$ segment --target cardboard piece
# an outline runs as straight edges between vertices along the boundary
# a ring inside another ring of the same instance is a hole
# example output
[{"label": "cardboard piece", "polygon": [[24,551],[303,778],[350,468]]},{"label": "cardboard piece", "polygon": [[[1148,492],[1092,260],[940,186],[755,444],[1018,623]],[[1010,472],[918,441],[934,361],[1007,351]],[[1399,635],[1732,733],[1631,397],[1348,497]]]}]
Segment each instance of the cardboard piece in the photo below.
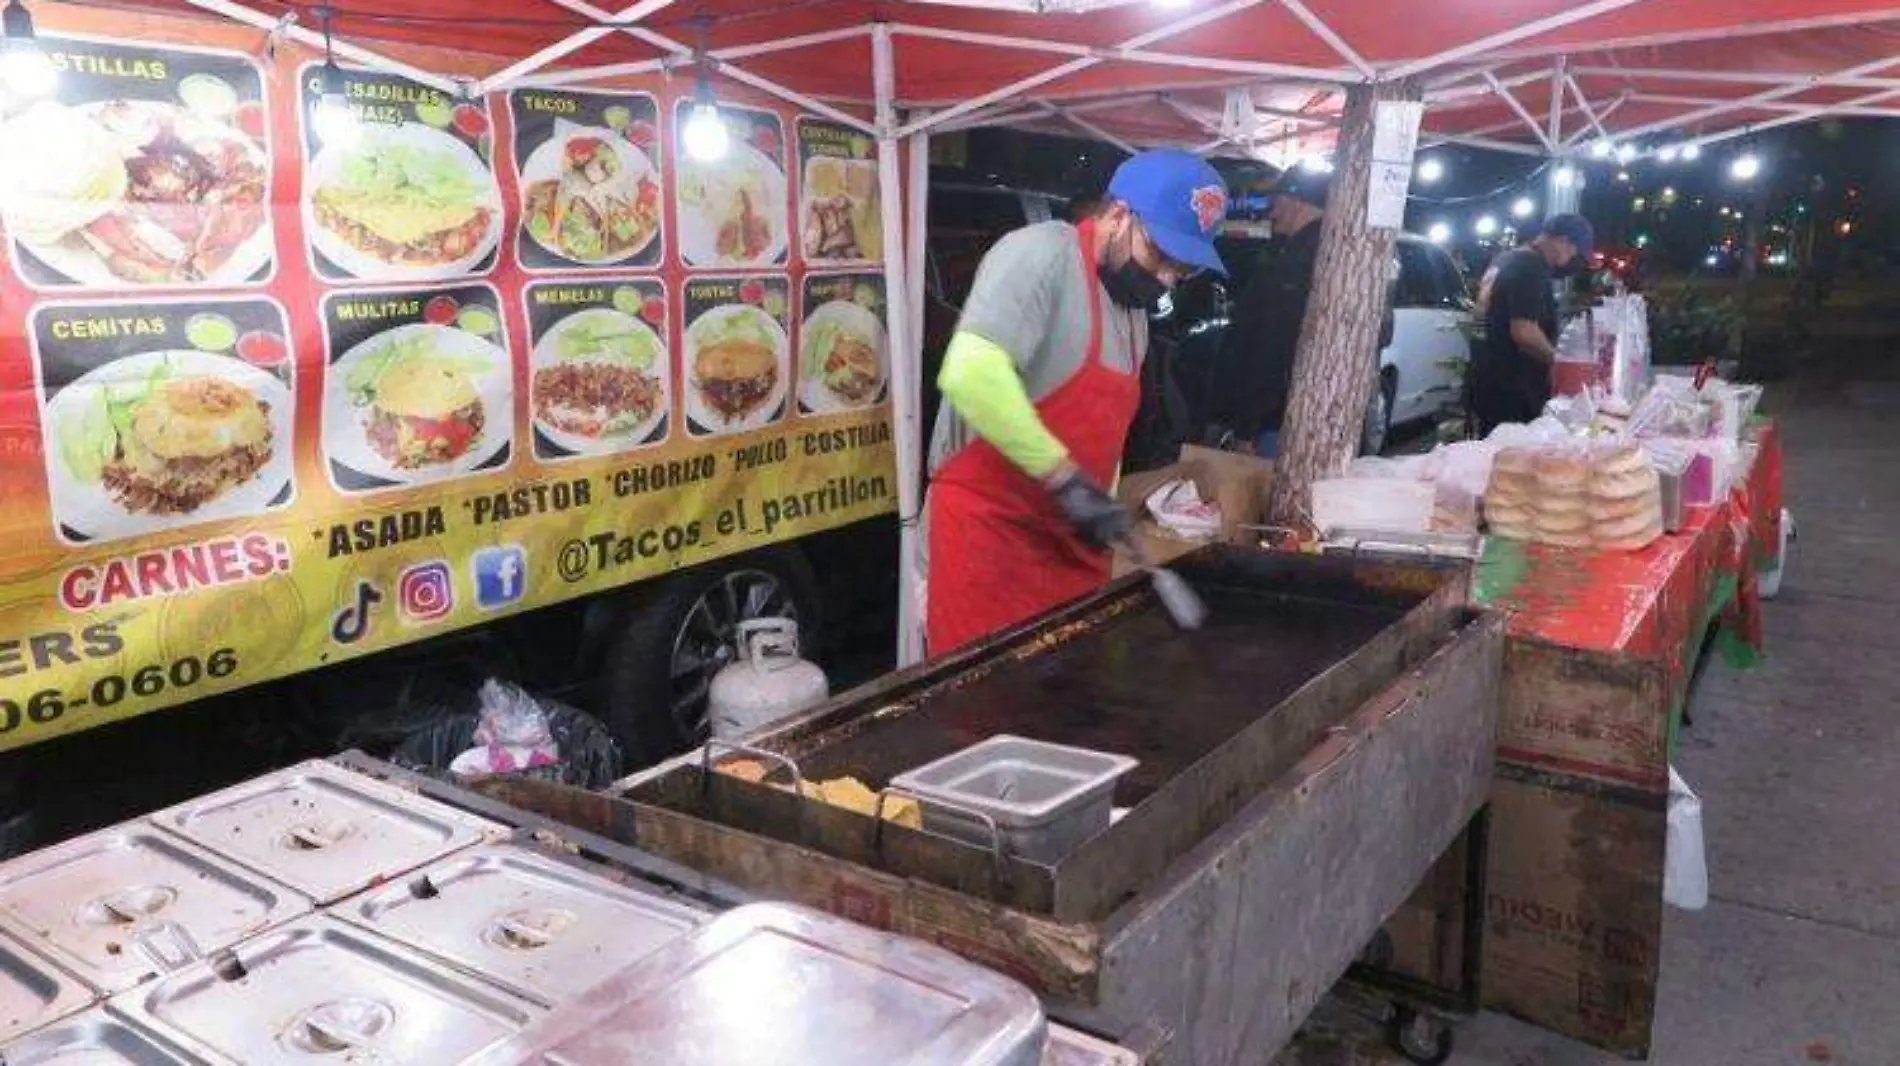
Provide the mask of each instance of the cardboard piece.
[{"label": "cardboard piece", "polygon": [[[1178,461],[1163,468],[1123,476],[1117,488],[1117,498],[1136,511],[1136,538],[1150,562],[1161,565],[1209,542],[1181,540],[1166,531],[1141,509],[1147,496],[1171,480],[1193,480],[1203,499],[1216,504],[1221,510],[1222,530],[1217,540],[1234,545],[1258,544],[1258,532],[1241,527],[1260,524],[1273,467],[1271,460],[1189,444],[1182,447]],[[1118,577],[1135,569],[1124,550],[1115,551],[1113,574]]]}]

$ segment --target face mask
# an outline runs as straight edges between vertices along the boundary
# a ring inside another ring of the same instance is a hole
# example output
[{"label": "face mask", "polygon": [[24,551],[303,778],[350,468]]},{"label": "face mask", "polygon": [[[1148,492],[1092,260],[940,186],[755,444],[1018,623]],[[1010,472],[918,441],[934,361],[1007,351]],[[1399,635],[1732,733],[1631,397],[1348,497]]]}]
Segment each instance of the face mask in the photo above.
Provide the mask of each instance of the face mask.
[{"label": "face mask", "polygon": [[1104,264],[1098,267],[1098,277],[1113,302],[1125,308],[1151,311],[1168,291],[1168,287],[1136,262],[1132,252],[1133,232],[1132,226],[1127,232],[1128,250],[1118,265]]}]

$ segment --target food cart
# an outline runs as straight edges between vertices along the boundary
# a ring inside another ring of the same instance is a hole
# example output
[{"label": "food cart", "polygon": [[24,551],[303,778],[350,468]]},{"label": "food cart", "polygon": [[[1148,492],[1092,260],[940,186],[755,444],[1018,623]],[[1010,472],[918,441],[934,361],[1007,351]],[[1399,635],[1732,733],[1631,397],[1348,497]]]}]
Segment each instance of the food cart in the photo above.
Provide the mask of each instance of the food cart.
[{"label": "food cart", "polygon": [[[1489,793],[1502,620],[1466,609],[1462,567],[1361,559],[1351,563],[1213,547],[1180,562],[1181,573],[1210,598],[1211,622],[1199,633],[1174,632],[1145,582],[1132,580],[964,653],[895,675],[730,746],[716,743],[601,795],[500,779],[484,790],[510,803],[622,841],[764,896],[785,899],[946,946],[1036,988],[1053,1017],[1137,1048],[1159,1063],[1256,1064],[1278,1050],[1436,859],[1479,813]],[[794,785],[852,777],[881,792],[894,777],[1000,733],[1135,757],[1140,763],[1114,786],[1120,817],[1058,858],[1030,859],[997,836],[955,839],[877,818],[894,794],[867,812],[809,799]],[[740,762],[761,760],[777,772],[760,782],[728,773]]]}]

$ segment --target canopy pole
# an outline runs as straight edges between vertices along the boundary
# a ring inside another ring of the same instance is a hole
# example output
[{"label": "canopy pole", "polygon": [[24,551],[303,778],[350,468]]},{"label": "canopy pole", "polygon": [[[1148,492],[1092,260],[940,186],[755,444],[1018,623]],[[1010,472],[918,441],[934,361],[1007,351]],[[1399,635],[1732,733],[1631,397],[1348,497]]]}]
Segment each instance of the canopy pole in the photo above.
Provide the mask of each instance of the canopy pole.
[{"label": "canopy pole", "polygon": [[909,197],[900,181],[900,128],[895,102],[895,64],[890,26],[880,23],[872,29],[872,54],[878,136],[880,208],[885,245],[884,261],[899,529],[897,665],[901,668],[920,662],[924,656],[922,615],[918,602],[923,576],[919,561],[918,531],[921,508],[921,434],[920,417],[921,331],[914,324],[921,321],[923,227],[928,168],[928,128],[910,134]]}]

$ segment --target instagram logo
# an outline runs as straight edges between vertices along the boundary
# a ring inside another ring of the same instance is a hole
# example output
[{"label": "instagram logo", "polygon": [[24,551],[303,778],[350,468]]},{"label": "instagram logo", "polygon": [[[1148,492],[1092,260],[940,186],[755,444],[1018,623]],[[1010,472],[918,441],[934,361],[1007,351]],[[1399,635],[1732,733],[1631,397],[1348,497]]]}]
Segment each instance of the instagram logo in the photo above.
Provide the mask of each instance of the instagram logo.
[{"label": "instagram logo", "polygon": [[398,598],[401,613],[405,621],[413,623],[429,622],[445,617],[455,605],[451,572],[447,563],[437,560],[411,566],[401,573],[398,585]]}]

